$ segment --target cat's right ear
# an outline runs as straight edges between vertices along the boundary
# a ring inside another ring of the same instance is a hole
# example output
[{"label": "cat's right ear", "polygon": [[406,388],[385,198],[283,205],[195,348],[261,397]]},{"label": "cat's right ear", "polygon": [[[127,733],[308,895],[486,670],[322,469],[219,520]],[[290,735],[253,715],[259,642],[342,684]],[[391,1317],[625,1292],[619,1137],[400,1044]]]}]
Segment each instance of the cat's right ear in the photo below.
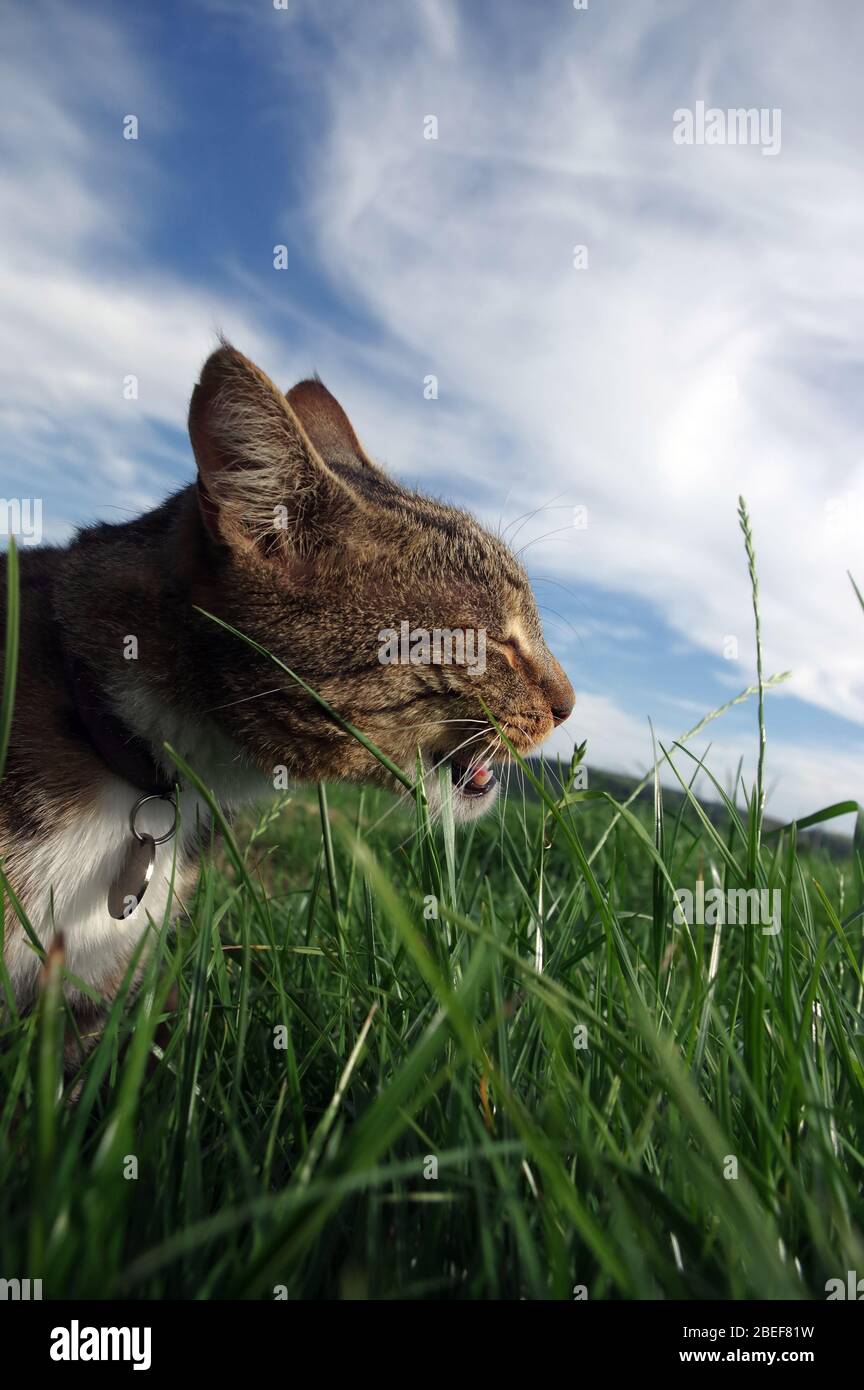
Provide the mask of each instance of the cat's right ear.
[{"label": "cat's right ear", "polygon": [[189,433],[198,468],[199,505],[204,524],[213,539],[232,548],[257,551],[271,558],[308,558],[325,546],[339,543],[362,503],[324,463],[285,396],[255,364],[225,342],[206,361],[189,405]]}]

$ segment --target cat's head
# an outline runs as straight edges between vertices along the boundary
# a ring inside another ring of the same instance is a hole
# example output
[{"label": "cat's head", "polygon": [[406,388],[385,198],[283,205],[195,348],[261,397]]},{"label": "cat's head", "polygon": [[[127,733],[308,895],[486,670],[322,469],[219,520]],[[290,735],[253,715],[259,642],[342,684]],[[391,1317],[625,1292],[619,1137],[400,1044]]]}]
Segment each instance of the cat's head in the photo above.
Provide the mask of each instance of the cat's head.
[{"label": "cat's head", "polygon": [[[198,467],[198,495],[208,561],[195,589],[197,602],[269,650],[412,778],[420,755],[428,773],[438,764],[451,767],[457,818],[467,820],[493,804],[496,792],[495,763],[507,757],[483,704],[521,753],[528,753],[571,713],[574,697],[570,682],[546,645],[527,575],[509,548],[468,514],[399,485],[367,456],[341,407],[318,380],[301,382],[285,395],[251,362],[226,343],[207,360],[191,400],[189,428]],[[396,780],[295,681],[227,633],[220,634],[220,686],[225,698],[218,720],[263,770],[285,767],[290,778],[348,778],[397,787]],[[438,773],[424,779],[432,803],[438,798]]]}]

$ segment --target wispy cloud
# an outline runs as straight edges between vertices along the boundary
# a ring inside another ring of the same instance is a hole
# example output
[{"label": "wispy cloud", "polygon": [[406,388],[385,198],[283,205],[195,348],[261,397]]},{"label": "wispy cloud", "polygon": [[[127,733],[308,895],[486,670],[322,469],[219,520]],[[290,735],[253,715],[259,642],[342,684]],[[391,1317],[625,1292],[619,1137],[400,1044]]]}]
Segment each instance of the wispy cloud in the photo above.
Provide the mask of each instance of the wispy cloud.
[{"label": "wispy cloud", "polygon": [[[751,600],[735,512],[739,491],[748,498],[757,540],[767,669],[793,669],[789,689],[813,712],[814,730],[802,743],[773,739],[782,803],[800,811],[863,787],[860,749],[831,750],[825,721],[864,723],[863,621],[844,573],[860,567],[864,498],[860,390],[864,305],[858,270],[864,226],[857,129],[864,12],[791,0],[780,10],[732,0],[719,13],[693,0],[538,7],[433,0],[411,5],[300,2],[283,12],[263,4],[201,0],[188,14],[37,3],[6,14],[0,72],[0,260],[0,387],[4,488],[43,492],[47,537],[61,537],[75,520],[141,510],[190,474],[182,426],[191,383],[219,328],[287,384],[315,366],[345,399],[366,442],[393,468],[472,505],[495,525],[536,509],[517,535],[531,569],[564,587],[539,589],[587,689],[573,726],[591,734],[594,764],[643,766],[648,755],[643,714],[658,692],[699,705],[681,662],[715,685],[741,688],[752,676]],[[700,102],[781,110],[782,151],[769,160],[755,147],[685,147],[672,142],[674,111]],[[212,208],[235,208],[251,195],[260,201],[253,256]],[[607,659],[614,650],[641,673],[655,643],[650,691],[615,689]],[[215,100],[230,108],[217,138],[218,173],[198,171]],[[711,764],[730,772],[742,750],[734,735],[716,743]],[[289,243],[293,272],[279,281],[268,260],[273,242]],[[180,23],[190,24],[188,64],[166,41]],[[123,141],[122,117],[139,114],[143,139]],[[720,659],[729,636],[741,644],[735,669]],[[435,375],[438,399],[424,398],[424,379]],[[138,378],[137,400],[123,394],[127,375]],[[575,247],[587,248],[587,268],[574,268]],[[226,184],[221,204],[211,196],[213,177]],[[587,526],[573,525],[575,505],[587,509]],[[589,611],[599,594],[611,598],[605,612]]]},{"label": "wispy cloud", "polygon": [[230,296],[191,287],[171,266],[154,259],[148,250],[155,210],[171,196],[146,139],[124,140],[123,117],[135,113],[148,134],[171,122],[171,104],[129,36],[113,23],[62,5],[37,5],[6,14],[0,73],[0,126],[3,158],[0,173],[0,360],[0,422],[3,432],[4,473],[44,492],[46,537],[60,539],[74,522],[104,509],[106,516],[132,515],[159,500],[176,481],[183,465],[177,444],[192,381],[217,328],[228,327],[254,351],[277,353]]}]

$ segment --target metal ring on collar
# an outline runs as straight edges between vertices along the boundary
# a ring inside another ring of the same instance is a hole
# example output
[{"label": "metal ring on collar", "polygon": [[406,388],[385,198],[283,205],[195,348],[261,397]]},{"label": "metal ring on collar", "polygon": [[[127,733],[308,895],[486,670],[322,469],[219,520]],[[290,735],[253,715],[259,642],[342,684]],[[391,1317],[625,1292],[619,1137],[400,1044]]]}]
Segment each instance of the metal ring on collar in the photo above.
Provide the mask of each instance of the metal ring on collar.
[{"label": "metal ring on collar", "polygon": [[[152,838],[154,845],[160,845],[171,839],[176,832],[178,815],[177,805],[172,793],[158,793],[141,796],[135,803],[130,813],[129,823],[132,833],[138,841],[143,843],[146,838]],[[166,801],[173,807],[174,815],[173,822],[168,832],[160,836],[147,836],[145,832],[139,832],[136,826],[136,819],[139,811],[146,803],[154,800]]]}]

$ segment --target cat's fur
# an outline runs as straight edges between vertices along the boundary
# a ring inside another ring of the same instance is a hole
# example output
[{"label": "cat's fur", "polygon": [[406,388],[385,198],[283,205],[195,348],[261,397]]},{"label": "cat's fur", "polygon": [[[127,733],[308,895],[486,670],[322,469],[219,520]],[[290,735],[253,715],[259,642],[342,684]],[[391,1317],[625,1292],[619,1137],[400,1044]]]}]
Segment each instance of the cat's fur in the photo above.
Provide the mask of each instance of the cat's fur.
[{"label": "cat's fur", "polygon": [[[319,381],[302,382],[285,395],[252,363],[225,343],[205,363],[188,416],[199,479],[138,520],[83,529],[68,547],[23,550],[20,664],[8,768],[0,786],[0,858],[13,888],[45,948],[61,931],[67,969],[110,1000],[147,919],[162,920],[175,845],[163,846],[146,900],[126,921],[113,921],[106,909],[107,892],[129,840],[128,815],[141,792],[98,755],[69,687],[70,653],[126,728],[146,742],[157,765],[174,771],[162,744],[172,743],[228,810],[272,787],[275,770],[284,767],[291,778],[371,781],[399,789],[394,779],[287,674],[198,611],[215,614],[271,651],[411,775],[419,746],[428,769],[483,727],[482,699],[520,752],[532,750],[572,709],[572,687],[546,645],[526,574],[506,545],[463,512],[400,486],[368,458],[341,408]],[[458,665],[384,665],[378,660],[379,632],[408,619],[413,627],[486,630],[486,672],[477,675]],[[40,962],[7,904],[4,954],[20,1008],[33,1004]],[[194,793],[184,790],[173,909],[178,912],[195,879],[202,806]],[[495,796],[467,797],[456,788],[454,799],[460,819],[479,813]],[[85,1028],[92,1021],[93,1006],[71,984],[66,991]],[[492,733],[460,753],[482,753]],[[127,659],[130,636],[137,639],[137,659]]]}]

